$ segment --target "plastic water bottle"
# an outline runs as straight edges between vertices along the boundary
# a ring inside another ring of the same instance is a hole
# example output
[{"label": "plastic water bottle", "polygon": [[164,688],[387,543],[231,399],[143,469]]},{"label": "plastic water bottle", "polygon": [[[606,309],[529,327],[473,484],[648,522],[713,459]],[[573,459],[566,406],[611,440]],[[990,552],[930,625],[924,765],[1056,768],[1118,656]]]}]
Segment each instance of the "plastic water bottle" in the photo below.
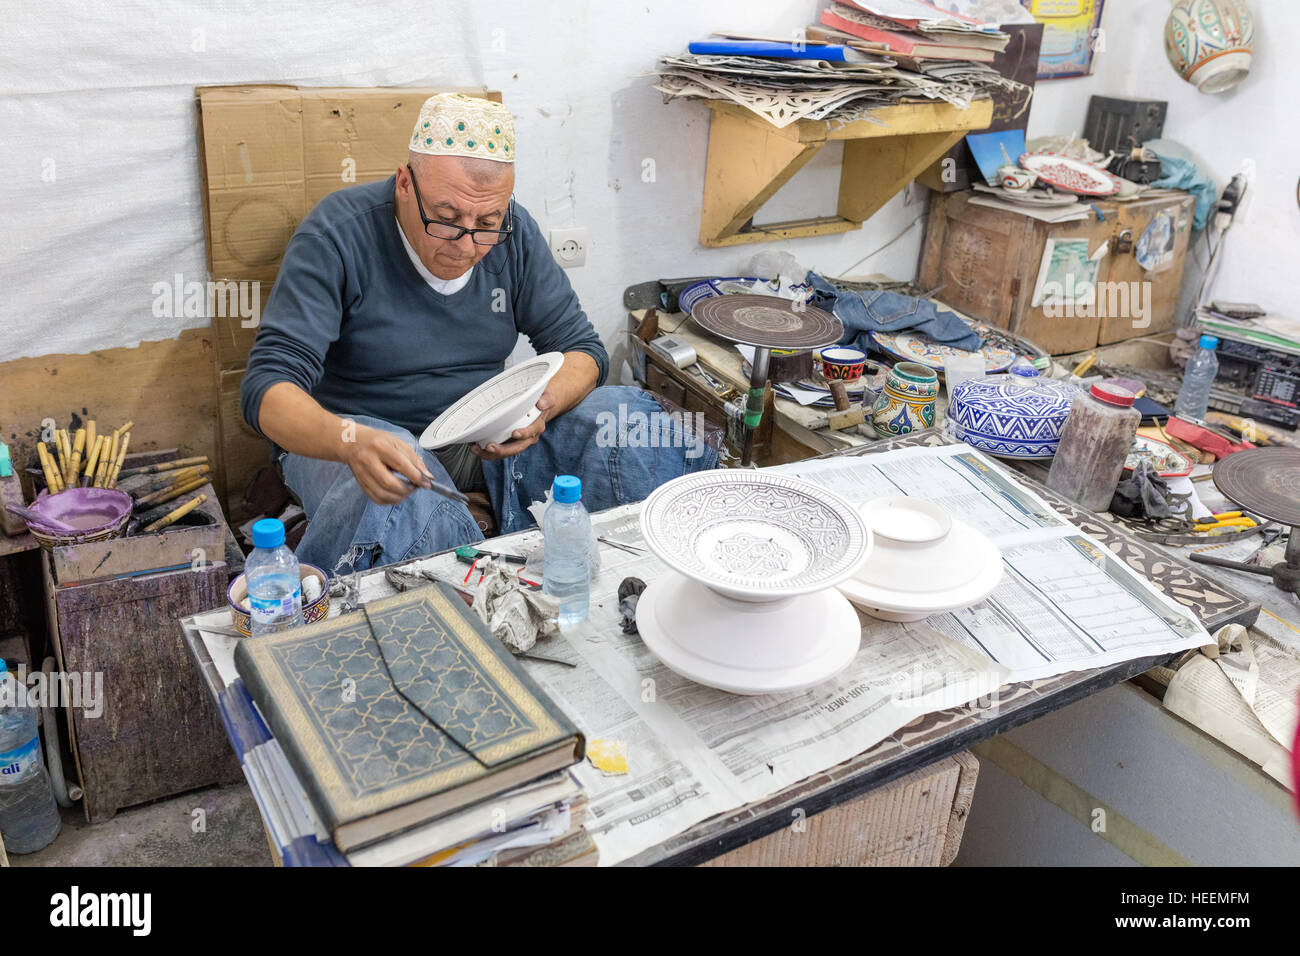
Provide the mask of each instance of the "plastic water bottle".
[{"label": "plastic water bottle", "polygon": [[255,548],[245,562],[245,578],[248,585],[252,637],[256,637],[285,630],[302,624],[302,598],[299,565],[295,556],[285,545],[285,527],[278,519],[262,519],[253,524],[252,533]]},{"label": "plastic water bottle", "polygon": [[1197,350],[1187,364],[1182,385],[1176,400],[1174,414],[1181,419],[1204,420],[1207,411],[1211,387],[1217,375],[1219,365],[1215,351],[1220,341],[1216,337],[1202,334]]},{"label": "plastic water bottle", "polygon": [[557,600],[559,605],[558,621],[562,629],[585,621],[589,610],[590,572],[589,552],[591,536],[590,518],[581,501],[581,481],[578,477],[564,475],[555,477],[551,505],[547,508],[544,518],[544,551],[543,592]]},{"label": "plastic water bottle", "polygon": [[50,844],[60,832],[61,819],[42,757],[36,708],[28,705],[25,689],[8,670],[4,660],[0,658],[0,832],[7,852],[18,854],[33,853]]}]

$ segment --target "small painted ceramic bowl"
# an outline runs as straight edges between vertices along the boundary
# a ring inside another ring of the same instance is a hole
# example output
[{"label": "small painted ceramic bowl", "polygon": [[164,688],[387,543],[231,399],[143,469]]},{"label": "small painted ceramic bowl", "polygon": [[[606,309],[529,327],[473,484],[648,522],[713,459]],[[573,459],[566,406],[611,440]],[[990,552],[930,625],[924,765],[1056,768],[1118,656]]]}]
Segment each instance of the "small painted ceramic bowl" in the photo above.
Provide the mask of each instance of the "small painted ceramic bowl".
[{"label": "small painted ceramic bowl", "polygon": [[828,380],[849,382],[859,380],[864,372],[867,360],[866,354],[859,349],[848,347],[832,347],[822,349],[820,354],[822,374]]},{"label": "small painted ceramic bowl", "polygon": [[[330,603],[329,598],[330,582],[328,576],[318,567],[304,563],[300,563],[300,578],[304,583],[304,600],[303,611],[304,625],[323,620],[328,616]],[[241,573],[229,585],[227,595],[234,627],[246,637],[251,637],[251,617],[248,602],[248,593],[245,575]],[[308,602],[306,598],[306,580],[310,577],[316,578],[321,584],[320,594],[314,601]]]}]

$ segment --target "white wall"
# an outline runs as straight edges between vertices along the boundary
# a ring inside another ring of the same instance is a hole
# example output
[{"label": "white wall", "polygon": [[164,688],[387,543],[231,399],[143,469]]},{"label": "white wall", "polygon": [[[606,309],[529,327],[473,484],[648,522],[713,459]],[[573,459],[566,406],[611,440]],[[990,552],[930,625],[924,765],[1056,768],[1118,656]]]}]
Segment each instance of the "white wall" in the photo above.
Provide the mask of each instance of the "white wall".
[{"label": "white wall", "polygon": [[[697,245],[708,126],[707,111],[700,103],[664,102],[651,87],[657,57],[723,26],[784,34],[814,20],[824,0],[495,0],[287,3],[268,8],[235,0],[136,0],[100,8],[54,0],[7,9],[0,61],[0,341],[0,360],[68,351],[82,352],[169,337],[203,320],[158,320],[149,315],[153,283],[177,273],[202,276],[203,238],[193,114],[193,85],[242,82],[378,85],[484,84],[501,92],[519,120],[518,196],[545,227],[579,225],[591,230],[587,265],[569,272],[585,308],[614,349],[625,320],[621,292],[629,284],[660,277],[736,272],[771,243],[712,250]],[[1260,170],[1259,192],[1247,222],[1232,237],[1218,294],[1282,307],[1300,247],[1295,189],[1298,136],[1290,107],[1299,73],[1285,60],[1287,40],[1300,42],[1300,5],[1290,0],[1252,0],[1263,34],[1256,73],[1238,90],[1219,98],[1203,97],[1176,77],[1163,56],[1163,0],[1107,0],[1107,47],[1094,78],[1040,83],[1030,133],[1080,129],[1090,92],[1155,96],[1171,100],[1168,134],[1200,151],[1223,180],[1249,155]],[[804,264],[835,275],[906,230],[925,207],[903,193],[856,232],[782,244]],[[839,149],[830,146],[760,213],[759,222],[834,211]],[[919,223],[889,248],[854,269],[912,278],[923,234]],[[655,160],[655,182],[641,180],[646,158]],[[59,171],[53,183],[41,176],[51,159]],[[193,51],[195,30],[203,30],[205,50]]]},{"label": "white wall", "polygon": [[[591,235],[587,265],[570,273],[584,305],[612,347],[623,327],[622,289],[645,279],[737,269],[764,245],[709,251],[697,246],[708,121],[703,105],[663,102],[651,86],[657,57],[726,24],[786,33],[815,19],[819,0],[646,0],[632,5],[614,0],[461,0],[455,3],[400,0],[277,4],[273,9],[234,0],[136,0],[87,14],[68,0],[8,9],[0,44],[0,309],[0,360],[63,352],[84,352],[170,337],[205,320],[151,316],[152,284],[182,272],[187,280],[203,277],[203,228],[192,87],[209,83],[296,82],[317,85],[483,85],[500,90],[519,120],[518,198],[547,226],[586,225]],[[860,232],[791,246],[801,260],[835,272],[892,237],[919,213],[898,198]],[[834,212],[839,149],[827,148],[759,220]],[[920,226],[911,237],[865,265],[905,276],[914,270]],[[656,182],[641,181],[644,158],[656,160]]]},{"label": "white wall", "polygon": [[[1297,181],[1300,177],[1300,125],[1297,121],[1296,98],[1300,75],[1296,54],[1300,47],[1300,4],[1292,0],[1247,0],[1255,16],[1258,34],[1256,56],[1251,74],[1235,89],[1221,95],[1203,95],[1176,74],[1163,52],[1163,28],[1171,4],[1165,0],[1107,0],[1103,24],[1105,46],[1092,77],[1040,82],[1031,115],[1029,136],[1083,132],[1089,96],[1096,94],[1168,100],[1169,108],[1164,137],[1179,141],[1204,160],[1220,192],[1247,159],[1254,161],[1257,179],[1246,213],[1233,227],[1206,295],[1236,301],[1253,301],[1279,312],[1293,311],[1294,283],[1300,261],[1300,206],[1297,202]],[[1194,248],[1195,262],[1205,264],[1205,241],[1198,238]],[[1184,286],[1199,281],[1201,270],[1192,264]]]},{"label": "white wall", "polygon": [[[743,266],[758,252],[777,246],[767,243],[707,250],[697,242],[710,113],[702,103],[676,101],[666,104],[652,86],[658,56],[685,50],[687,42],[724,27],[784,35],[813,21],[824,3],[819,0],[717,0],[707,3],[660,0],[632,3],[580,0],[562,5],[511,0],[475,5],[485,76],[516,114],[519,143],[518,195],[545,227],[587,226],[591,233],[587,265],[569,272],[583,304],[611,347],[625,324],[624,287],[650,279],[705,274],[745,274]],[[925,209],[899,195],[857,232],[781,245],[805,265],[836,273],[896,236]],[[841,149],[838,145],[825,149],[755,217],[760,222],[834,213]],[[904,240],[859,267],[910,278],[915,270],[922,228],[919,223]],[[655,181],[642,181],[644,160],[654,160]]]}]

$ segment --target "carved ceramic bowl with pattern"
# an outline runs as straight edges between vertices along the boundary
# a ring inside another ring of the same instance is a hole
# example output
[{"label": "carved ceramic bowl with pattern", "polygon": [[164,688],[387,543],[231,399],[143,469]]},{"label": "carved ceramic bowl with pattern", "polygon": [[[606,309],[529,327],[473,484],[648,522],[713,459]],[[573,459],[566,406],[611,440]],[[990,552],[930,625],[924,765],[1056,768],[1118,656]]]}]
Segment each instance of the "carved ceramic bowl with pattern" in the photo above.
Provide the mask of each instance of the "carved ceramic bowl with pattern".
[{"label": "carved ceramic bowl with pattern", "polygon": [[550,352],[509,368],[478,386],[449,407],[426,428],[419,441],[423,448],[435,450],[454,444],[475,443],[482,445],[505,442],[515,430],[527,427],[540,413],[536,405],[547,385],[563,364],[564,356],[559,352]]},{"label": "carved ceramic bowl with pattern", "polygon": [[659,487],[646,499],[641,512],[642,533],[649,548],[674,570],[728,597],[749,602],[777,601],[830,588],[852,575],[870,555],[872,536],[859,511],[834,493],[803,480],[768,472],[715,470],[682,476]]}]

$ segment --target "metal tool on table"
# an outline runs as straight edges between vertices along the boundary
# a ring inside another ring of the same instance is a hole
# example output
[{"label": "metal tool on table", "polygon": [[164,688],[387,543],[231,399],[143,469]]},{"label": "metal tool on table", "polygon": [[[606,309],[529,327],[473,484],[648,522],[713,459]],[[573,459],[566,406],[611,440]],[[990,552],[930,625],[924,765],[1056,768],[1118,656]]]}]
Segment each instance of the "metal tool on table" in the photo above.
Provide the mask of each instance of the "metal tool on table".
[{"label": "metal tool on table", "polygon": [[647,552],[647,548],[642,548],[610,537],[601,535],[596,537],[598,541],[627,552],[639,556]]},{"label": "metal tool on table", "polygon": [[1300,499],[1300,448],[1270,447],[1237,452],[1219,462],[1214,468],[1213,479],[1218,491],[1245,510],[1291,528],[1283,561],[1269,568],[1195,553],[1190,556],[1193,562],[1270,576],[1278,590],[1300,594]]},{"label": "metal tool on table", "polygon": [[1206,532],[1212,534],[1245,529],[1253,529],[1259,527],[1259,523],[1241,511],[1231,511],[1213,515],[1212,517],[1198,520],[1193,527],[1193,532]]},{"label": "metal tool on table", "polygon": [[527,560],[524,556],[512,554],[493,552],[466,545],[456,548],[454,553],[458,560],[471,565],[477,560],[484,557],[498,559],[510,563],[522,565],[526,564]]},{"label": "metal tool on table", "polygon": [[772,349],[793,351],[810,350],[834,344],[843,337],[844,329],[840,319],[817,307],[775,296],[744,294],[726,294],[703,299],[692,308],[691,318],[706,332],[724,340],[754,347],[747,402],[743,413],[743,434],[742,465],[751,465],[753,438],[762,419]]}]

